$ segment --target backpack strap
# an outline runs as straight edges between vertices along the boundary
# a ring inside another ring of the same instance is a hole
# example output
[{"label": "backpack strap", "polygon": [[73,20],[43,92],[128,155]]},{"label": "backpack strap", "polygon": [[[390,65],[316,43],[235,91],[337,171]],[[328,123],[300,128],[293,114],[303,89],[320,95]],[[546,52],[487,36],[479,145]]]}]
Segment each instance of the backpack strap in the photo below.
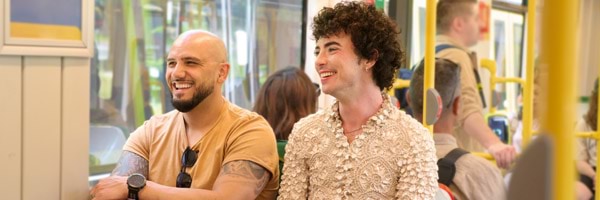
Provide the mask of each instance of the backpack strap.
[{"label": "backpack strap", "polygon": [[436,46],[435,47],[435,54],[436,54],[446,49],[455,48],[461,49],[453,45],[447,44],[441,44]]},{"label": "backpack strap", "polygon": [[469,152],[460,148],[456,148],[451,151],[445,156],[437,161],[438,169],[438,177],[439,175],[438,183],[441,183],[447,185],[445,186],[450,186],[454,177],[456,171],[455,162],[462,156],[469,153]]},{"label": "backpack strap", "polygon": [[[454,48],[461,49],[456,46],[448,44],[442,44],[435,46],[435,54],[437,54],[442,51],[447,49]],[[410,71],[413,72],[419,64],[418,63],[413,66],[412,66]],[[424,62],[424,60],[421,60],[421,62]],[[437,59],[437,56],[436,57]]]},{"label": "backpack strap", "polygon": [[[487,107],[484,95],[484,93],[480,76],[476,67],[477,64],[476,61],[472,61],[475,66],[472,67],[474,67],[473,70],[477,87],[481,100],[483,108]],[[435,54],[437,54],[442,51],[447,49],[454,48],[464,51],[464,50],[456,46],[448,44],[441,44],[436,46],[435,47]],[[470,57],[471,59],[471,57],[470,53],[466,52],[465,52]]]}]

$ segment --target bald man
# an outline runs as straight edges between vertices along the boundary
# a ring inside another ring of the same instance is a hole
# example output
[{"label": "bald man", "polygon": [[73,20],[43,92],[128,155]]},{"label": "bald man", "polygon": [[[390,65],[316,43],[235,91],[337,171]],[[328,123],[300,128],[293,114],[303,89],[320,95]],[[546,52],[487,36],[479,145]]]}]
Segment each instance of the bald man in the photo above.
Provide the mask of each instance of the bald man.
[{"label": "bald man", "polygon": [[278,188],[278,157],[274,135],[268,123],[257,114],[240,108],[227,101],[221,94],[221,88],[227,77],[230,66],[227,62],[227,53],[223,41],[211,33],[196,30],[183,33],[176,39],[167,57],[166,81],[172,96],[172,104],[177,109],[162,115],[154,116],[133,132],[124,147],[122,157],[110,177],[102,180],[92,189],[91,194],[94,200],[113,199],[274,199]]}]

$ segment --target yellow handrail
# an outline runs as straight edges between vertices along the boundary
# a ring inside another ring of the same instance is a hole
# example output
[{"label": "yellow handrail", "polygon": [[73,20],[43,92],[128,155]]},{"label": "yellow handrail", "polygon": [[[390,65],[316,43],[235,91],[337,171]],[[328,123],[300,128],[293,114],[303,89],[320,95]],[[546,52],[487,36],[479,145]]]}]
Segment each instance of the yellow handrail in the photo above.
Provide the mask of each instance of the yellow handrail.
[{"label": "yellow handrail", "polygon": [[408,88],[410,85],[410,80],[396,79],[393,84],[393,88],[396,89]]},{"label": "yellow handrail", "polygon": [[523,137],[521,145],[521,149],[524,149],[530,142],[533,129],[533,85],[535,57],[534,47],[535,39],[535,31],[536,5],[536,0],[528,0],[527,24],[527,28],[526,61],[526,72],[525,83],[523,86],[523,111],[522,123],[523,127],[522,131]]},{"label": "yellow handrail", "polygon": [[596,132],[579,132],[574,135],[577,137],[586,138],[590,138],[598,140],[600,135]]},{"label": "yellow handrail", "polygon": [[[525,85],[526,81],[525,80],[521,78],[511,77],[497,77],[496,74],[497,70],[496,72],[497,67],[495,61],[490,59],[481,59],[480,64],[482,68],[487,69],[490,73],[490,78],[489,85],[490,83],[490,88],[492,91],[496,84],[503,83],[508,83],[512,82],[522,84],[520,85]],[[496,108],[494,106],[490,106],[490,110],[489,108],[490,113],[494,113],[496,112]]]},{"label": "yellow handrail", "polygon": [[574,148],[573,125],[571,120],[575,118],[576,95],[575,90],[577,86],[575,79],[577,72],[577,67],[564,67],[567,66],[579,66],[576,57],[576,44],[572,41],[576,36],[576,31],[577,7],[580,1],[574,0],[567,1],[563,0],[545,0],[543,8],[542,33],[541,54],[541,63],[549,68],[543,74],[547,73],[546,88],[552,88],[552,93],[550,98],[549,92],[545,92],[544,101],[547,113],[543,116],[542,130],[546,130],[555,144],[554,157],[552,167],[554,178],[552,182],[553,199],[573,199],[575,196],[575,183]]},{"label": "yellow handrail", "polygon": [[496,83],[518,83],[522,85],[526,84],[525,83],[525,80],[521,78],[509,77],[496,77],[495,80]]},{"label": "yellow handrail", "polygon": [[[395,94],[395,90],[398,89],[408,88],[410,85],[410,80],[406,80],[398,78],[396,78],[393,84],[392,89],[391,89],[388,91],[387,91],[390,96],[394,96]],[[400,100],[399,98],[398,100]]]},{"label": "yellow handrail", "polygon": [[[425,58],[424,56],[425,63],[424,76],[423,99],[424,105],[427,101],[427,89],[434,88],[435,78],[435,46],[436,24],[436,0],[427,0],[426,8],[426,12],[425,43]],[[427,106],[423,106],[423,125],[433,134],[433,127],[431,124],[427,124],[426,115],[427,117]]]},{"label": "yellow handrail", "polygon": [[471,152],[471,154],[472,154],[479,157],[492,161],[495,161],[494,157],[491,154],[483,152]]}]

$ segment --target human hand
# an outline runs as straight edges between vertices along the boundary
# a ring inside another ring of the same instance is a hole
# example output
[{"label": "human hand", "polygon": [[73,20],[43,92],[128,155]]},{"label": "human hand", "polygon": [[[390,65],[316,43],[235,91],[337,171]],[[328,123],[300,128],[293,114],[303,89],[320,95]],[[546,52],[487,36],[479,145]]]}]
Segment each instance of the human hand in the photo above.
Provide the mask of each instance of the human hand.
[{"label": "human hand", "polygon": [[89,192],[93,200],[122,200],[127,199],[128,190],[127,183],[127,177],[121,176],[111,176],[104,179],[100,180],[96,186]]},{"label": "human hand", "polygon": [[497,165],[501,168],[508,169],[516,157],[516,152],[514,147],[503,143],[502,142],[498,142],[498,143],[493,144],[488,147],[488,152],[495,158]]}]

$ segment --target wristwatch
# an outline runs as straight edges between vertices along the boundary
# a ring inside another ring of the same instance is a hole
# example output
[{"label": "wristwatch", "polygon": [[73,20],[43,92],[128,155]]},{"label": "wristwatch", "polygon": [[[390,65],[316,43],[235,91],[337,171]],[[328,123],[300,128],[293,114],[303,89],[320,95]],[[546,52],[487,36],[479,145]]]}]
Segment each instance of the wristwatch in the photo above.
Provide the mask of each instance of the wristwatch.
[{"label": "wristwatch", "polygon": [[127,180],[128,190],[129,190],[128,195],[128,200],[139,200],[138,192],[144,187],[146,183],[146,179],[143,175],[138,173],[134,173],[129,176]]}]

